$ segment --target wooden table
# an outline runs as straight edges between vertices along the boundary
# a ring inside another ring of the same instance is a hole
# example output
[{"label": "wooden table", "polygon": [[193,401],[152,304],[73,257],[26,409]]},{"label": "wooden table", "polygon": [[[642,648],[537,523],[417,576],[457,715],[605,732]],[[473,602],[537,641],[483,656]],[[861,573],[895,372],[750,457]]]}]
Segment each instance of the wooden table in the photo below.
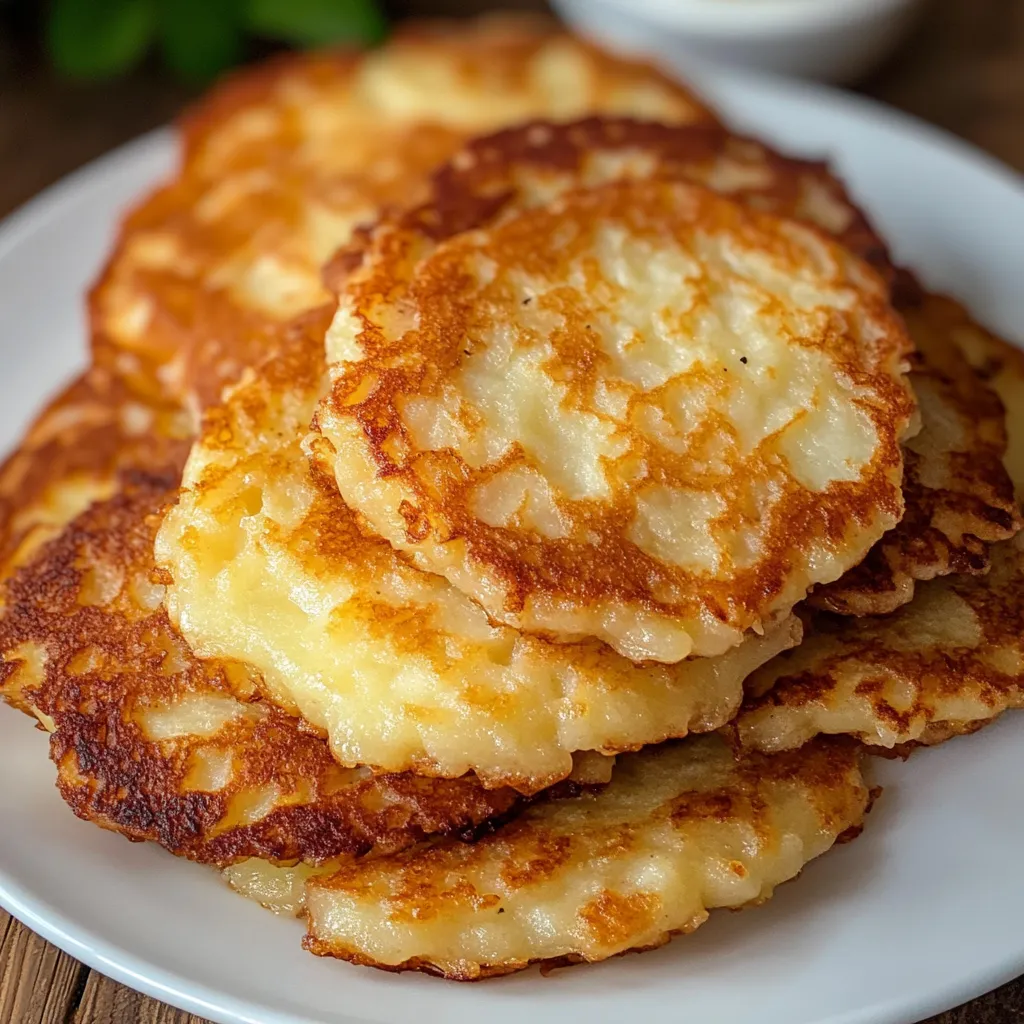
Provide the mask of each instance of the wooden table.
[{"label": "wooden table", "polygon": [[[928,20],[895,60],[861,88],[863,92],[915,114],[971,141],[1024,172],[1024,0],[935,0]],[[0,41],[0,216],[69,171],[132,136],[168,120],[189,96],[151,71],[141,72],[128,83],[82,88],[55,83],[39,66]],[[120,986],[55,949],[0,911],[0,1024],[202,1024],[200,1019],[170,1008]],[[1024,982],[1022,978],[970,1004],[933,1019],[932,1024],[1024,1024]],[[412,13],[490,5],[485,3],[415,1],[390,5]],[[527,0],[516,6],[538,6]]]}]

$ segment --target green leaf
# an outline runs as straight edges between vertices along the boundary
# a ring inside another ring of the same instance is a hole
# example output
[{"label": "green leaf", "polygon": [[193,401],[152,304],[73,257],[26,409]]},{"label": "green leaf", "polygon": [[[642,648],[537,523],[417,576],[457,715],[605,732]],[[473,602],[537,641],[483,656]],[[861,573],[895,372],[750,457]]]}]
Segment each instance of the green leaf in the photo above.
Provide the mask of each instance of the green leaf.
[{"label": "green leaf", "polygon": [[101,78],[114,76],[127,70],[140,60],[152,39],[154,16],[152,0],[53,0],[47,28],[47,40],[52,62],[63,75],[79,78]]},{"label": "green leaf", "polygon": [[254,33],[302,47],[319,46],[340,42],[353,42],[368,44],[379,42],[386,33],[386,23],[376,3],[371,0],[249,0],[247,26]]},{"label": "green leaf", "polygon": [[161,0],[159,26],[161,48],[166,62],[181,78],[202,84],[238,61],[242,55],[243,7],[242,0]]}]

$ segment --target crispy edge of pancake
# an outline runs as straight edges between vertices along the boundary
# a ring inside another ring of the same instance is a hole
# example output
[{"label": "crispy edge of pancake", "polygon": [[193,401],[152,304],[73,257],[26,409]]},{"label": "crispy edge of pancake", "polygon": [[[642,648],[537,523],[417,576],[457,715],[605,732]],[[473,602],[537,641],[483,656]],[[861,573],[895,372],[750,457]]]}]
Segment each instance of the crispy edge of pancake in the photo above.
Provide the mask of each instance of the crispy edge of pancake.
[{"label": "crispy edge of pancake", "polygon": [[135,464],[183,464],[193,428],[188,416],[173,404],[140,402],[131,395],[123,382],[103,368],[91,367],[51,400],[36,417],[17,446],[0,465],[0,581],[31,558],[45,542],[57,536],[71,519],[95,501],[111,497],[116,489],[118,472]]},{"label": "crispy edge of pancake", "polygon": [[913,745],[933,745],[959,734],[977,731],[1007,710],[1024,706],[1024,555],[1019,538],[993,548],[991,573],[986,577],[952,576],[921,584],[913,601],[887,616],[849,619],[818,613],[808,625],[806,641],[791,657],[784,653],[748,679],[748,699],[730,728],[743,746],[766,751],[794,749],[819,734],[849,734],[876,749],[905,752]]},{"label": "crispy edge of pancake", "polygon": [[[1024,533],[991,548],[992,569],[985,576],[949,576],[919,584],[913,600],[889,616],[856,620],[812,612],[803,645],[767,665],[748,680],[748,700],[730,729],[745,745],[770,750],[790,748],[823,731],[853,731],[876,752],[905,755],[918,746],[935,745],[953,737],[978,731],[1008,710],[1024,706]],[[960,303],[944,296],[929,296],[932,314],[946,323],[950,337],[984,381],[1000,396],[1005,411],[1006,467],[1019,503],[1024,497],[1024,352],[978,325]],[[910,273],[902,272],[897,291],[919,297],[922,289]]]},{"label": "crispy edge of pancake", "polygon": [[[888,281],[897,277],[886,243],[826,162],[787,156],[759,140],[735,133],[720,123],[669,125],[633,117],[595,114],[570,123],[541,118],[470,139],[430,176],[430,195],[422,209],[430,208],[430,219],[419,225],[426,233],[446,236],[479,226],[527,184],[525,175],[577,178],[586,175],[589,184],[594,184],[594,158],[620,161],[612,174],[597,169],[599,179],[662,178],[693,181],[756,209],[813,224],[875,268]],[[335,293],[340,292],[349,273],[359,264],[371,239],[373,225],[365,225],[325,267],[325,280]]]},{"label": "crispy edge of pancake", "polygon": [[770,756],[747,753],[735,760],[720,737],[701,737],[621,757],[614,782],[600,794],[538,806],[473,845],[444,840],[305,880],[306,948],[312,952],[390,971],[418,970],[463,982],[514,973],[536,963],[551,967],[598,961],[627,952],[655,948],[702,925],[713,908],[757,905],[769,899],[776,886],[798,874],[806,862],[859,833],[872,796],[861,774],[859,748],[843,741],[819,741],[795,753]]},{"label": "crispy edge of pancake", "polygon": [[834,583],[814,590],[808,601],[815,608],[847,615],[885,615],[911,600],[918,582],[952,574],[985,574],[990,566],[990,545],[1011,539],[1022,527],[1020,508],[1014,497],[1014,485],[1004,463],[1008,443],[1004,406],[995,390],[973,371],[956,340],[971,335],[994,342],[999,341],[973,321],[965,308],[946,298],[919,291],[897,303],[918,348],[911,379],[921,398],[922,431],[905,443],[905,513],[901,522],[875,545],[863,562]]},{"label": "crispy edge of pancake", "polygon": [[303,859],[314,863],[344,854],[399,848],[435,832],[471,832],[513,812],[521,801],[512,790],[485,790],[476,779],[436,780],[342,769],[333,759],[324,740],[298,720],[264,704],[244,665],[197,659],[172,628],[161,605],[163,588],[152,562],[152,540],[161,510],[175,492],[179,473],[173,467],[163,474],[128,471],[115,497],[91,506],[5,583],[6,606],[0,620],[0,695],[33,711],[51,733],[51,756],[58,768],[58,789],[78,816],[137,839],[153,840],[178,855],[221,865],[251,855],[284,862]]}]

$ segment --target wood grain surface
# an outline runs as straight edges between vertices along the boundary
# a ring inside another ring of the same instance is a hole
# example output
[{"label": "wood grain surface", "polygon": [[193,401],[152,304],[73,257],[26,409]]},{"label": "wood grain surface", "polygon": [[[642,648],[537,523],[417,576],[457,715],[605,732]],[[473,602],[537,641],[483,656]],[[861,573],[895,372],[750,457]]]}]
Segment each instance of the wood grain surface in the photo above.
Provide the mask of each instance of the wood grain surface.
[{"label": "wood grain surface", "polygon": [[[933,0],[922,26],[885,68],[859,87],[861,92],[915,114],[970,141],[1024,172],[1024,0]],[[142,132],[167,121],[189,97],[188,92],[149,68],[125,82],[85,87],[55,82],[32,54],[0,36],[0,216],[78,166]],[[79,964],[0,911],[0,1024],[203,1024],[201,1019],[166,1006],[119,985]],[[967,1005],[934,1018],[929,1024],[1024,1024],[1024,981],[1023,977]],[[397,14],[453,13],[497,5],[480,0],[412,0],[388,5]],[[535,7],[541,4],[522,0],[505,6]]]}]

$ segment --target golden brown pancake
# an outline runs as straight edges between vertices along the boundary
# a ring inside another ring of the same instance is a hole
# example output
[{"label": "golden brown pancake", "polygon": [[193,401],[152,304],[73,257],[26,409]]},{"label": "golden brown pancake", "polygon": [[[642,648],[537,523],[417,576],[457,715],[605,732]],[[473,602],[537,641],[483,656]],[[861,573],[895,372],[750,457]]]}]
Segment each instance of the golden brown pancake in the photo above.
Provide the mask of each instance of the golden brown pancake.
[{"label": "golden brown pancake", "polygon": [[[921,396],[921,432],[908,442],[903,490],[906,505],[905,518],[874,547],[865,560],[837,581],[812,593],[811,603],[843,614],[886,614],[912,598],[915,581],[949,573],[976,573],[988,570],[987,546],[1012,536],[1021,525],[1001,457],[1004,449],[1003,413],[990,388],[969,372],[952,339],[984,331],[954,302],[925,293],[907,272],[901,273],[897,306],[907,320],[916,348],[912,380]],[[787,158],[715,125],[673,128],[616,118],[594,118],[568,126],[544,125],[510,129],[470,143],[439,175],[434,191],[441,196],[473,192],[485,206],[510,190],[509,166],[520,168],[515,188],[534,191],[526,201],[539,202],[568,189],[576,181],[596,182],[611,177],[684,177],[741,197],[748,205],[805,219],[827,230],[890,277],[895,277],[884,244],[825,165]],[[364,238],[334,260],[334,282],[339,288],[361,255]],[[470,205],[467,217],[479,211]]]},{"label": "golden brown pancake", "polygon": [[988,571],[990,545],[1011,538],[1021,527],[1021,516],[1004,460],[1007,449],[1005,411],[995,391],[972,370],[960,347],[998,342],[953,301],[915,289],[897,303],[917,349],[910,378],[919,402],[922,430],[906,442],[903,490],[906,506],[904,517],[872,550],[864,561],[836,582],[815,591],[809,600],[813,606],[842,614],[885,615],[913,598],[916,582],[950,574],[982,574]]},{"label": "golden brown pancake", "polygon": [[609,56],[539,20],[496,18],[460,24],[400,30],[383,48],[364,55],[348,52],[292,56],[238,74],[211,92],[182,122],[183,149],[179,173],[132,212],[90,302],[94,355],[146,397],[165,396],[203,406],[219,397],[221,386],[261,359],[277,324],[328,299],[320,281],[320,266],[360,223],[375,218],[380,205],[411,199],[423,173],[448,157],[469,135],[540,116],[567,121],[594,112],[632,115],[673,123],[714,122],[714,116],[686,89],[648,66]]},{"label": "golden brown pancake", "polygon": [[35,715],[51,733],[51,755],[58,767],[58,789],[77,815],[138,840],[153,840],[176,854],[221,865],[246,857],[315,862],[347,853],[396,848],[435,831],[469,831],[514,809],[519,799],[511,790],[484,790],[475,779],[433,780],[342,769],[332,758],[326,743],[298,720],[260,701],[255,680],[243,665],[197,659],[169,623],[161,604],[163,592],[152,561],[152,539],[162,506],[173,497],[178,473],[172,468],[162,475],[129,470],[116,497],[93,505],[6,582],[0,628],[0,696]]},{"label": "golden brown pancake", "polygon": [[721,738],[703,736],[621,757],[612,783],[599,794],[543,803],[474,844],[441,840],[394,855],[347,864],[334,873],[271,869],[250,861],[228,872],[236,889],[280,910],[305,911],[309,932],[305,946],[315,953],[391,970],[420,970],[463,982],[512,973],[535,963],[558,965],[601,960],[631,950],[652,949],[703,924],[712,908],[759,905],[811,860],[859,831],[871,797],[860,771],[860,756],[854,744],[823,740],[792,754],[769,756],[747,753],[737,761]]},{"label": "golden brown pancake", "polygon": [[[204,654],[233,657],[259,667],[271,698],[327,731],[338,760],[449,776],[473,770],[490,783],[507,783],[532,793],[570,771],[574,749],[614,751],[716,727],[733,717],[744,677],[776,649],[797,640],[788,621],[721,658],[684,662],[672,668],[636,666],[596,642],[556,645],[487,622],[481,610],[438,576],[421,574],[398,559],[387,544],[367,537],[333,488],[309,470],[298,446],[323,375],[323,354],[297,336],[214,409],[192,455],[179,505],[168,514],[158,542],[160,559],[172,575],[168,606],[193,647]],[[566,191],[575,180],[680,175],[738,190],[751,204],[814,215],[884,265],[884,248],[823,166],[786,159],[717,128],[673,129],[621,119],[596,118],[569,126],[535,125],[472,142],[436,179],[439,194],[459,193],[468,177],[477,196],[491,196],[507,188],[509,166],[525,171],[518,184],[542,198]],[[344,273],[342,258],[332,276]]]},{"label": "golden brown pancake", "polygon": [[[810,585],[840,577],[903,513],[901,444],[913,408],[904,374],[908,340],[887,304],[888,284],[823,234],[684,182],[658,176],[658,161],[639,145],[575,160],[561,176],[545,162],[517,161],[514,146],[500,176],[492,162],[477,181],[472,149],[435,177],[429,202],[380,221],[341,290],[339,309],[326,339],[331,385],[316,417],[342,495],[376,531],[423,569],[443,575],[500,622],[563,641],[594,635],[635,661],[718,654],[804,597]],[[557,129],[541,124],[519,133],[546,148]],[[765,159],[755,154],[754,190],[764,205]],[[701,154],[696,175],[708,177],[708,159]]]},{"label": "golden brown pancake", "polygon": [[212,407],[190,456],[178,505],[169,510],[157,539],[156,558],[170,574],[166,605],[186,640],[200,654],[243,661],[257,669],[270,699],[326,732],[339,763],[452,777],[472,771],[488,785],[510,785],[530,795],[567,777],[579,751],[615,752],[719,727],[735,716],[750,672],[799,640],[799,622],[791,616],[718,657],[639,666],[596,641],[559,645],[489,622],[483,610],[441,577],[411,567],[383,540],[366,533],[338,493],[329,471],[312,467],[301,445],[324,382],[323,327],[297,332],[263,366],[245,376],[220,405]]},{"label": "golden brown pancake", "polygon": [[[62,795],[79,816],[137,839],[149,839],[189,858],[222,864],[250,856],[315,862],[342,854],[394,848],[436,832],[471,830],[512,813],[521,800],[512,790],[484,789],[476,779],[434,780],[340,768],[315,730],[260,700],[255,674],[240,664],[199,660],[169,623],[162,606],[164,587],[157,574],[151,545],[161,511],[175,496],[192,429],[173,408],[147,406],[103,370],[88,372],[45,409],[0,473],[4,486],[0,535],[8,577],[0,586],[0,698],[38,719],[49,732]],[[573,777],[582,783],[607,781],[608,757],[605,765],[578,765]]]},{"label": "golden brown pancake", "polygon": [[[973,732],[1024,701],[1024,537],[1019,533],[1013,540],[994,545],[989,555],[991,568],[986,576],[951,576],[918,584],[912,601],[891,615],[854,620],[816,614],[809,620],[806,639],[799,649],[781,656],[749,679],[750,698],[736,724],[740,740],[747,746],[769,751],[790,749],[821,733],[850,733],[878,749],[902,749],[908,744],[934,744],[959,734]],[[974,325],[960,306],[947,299],[930,298],[926,305],[937,323],[951,325],[949,335],[1004,399],[1009,447],[1008,468],[1019,495],[1024,494],[1024,463],[1018,457],[1024,449],[1024,358],[1020,351]]]}]

